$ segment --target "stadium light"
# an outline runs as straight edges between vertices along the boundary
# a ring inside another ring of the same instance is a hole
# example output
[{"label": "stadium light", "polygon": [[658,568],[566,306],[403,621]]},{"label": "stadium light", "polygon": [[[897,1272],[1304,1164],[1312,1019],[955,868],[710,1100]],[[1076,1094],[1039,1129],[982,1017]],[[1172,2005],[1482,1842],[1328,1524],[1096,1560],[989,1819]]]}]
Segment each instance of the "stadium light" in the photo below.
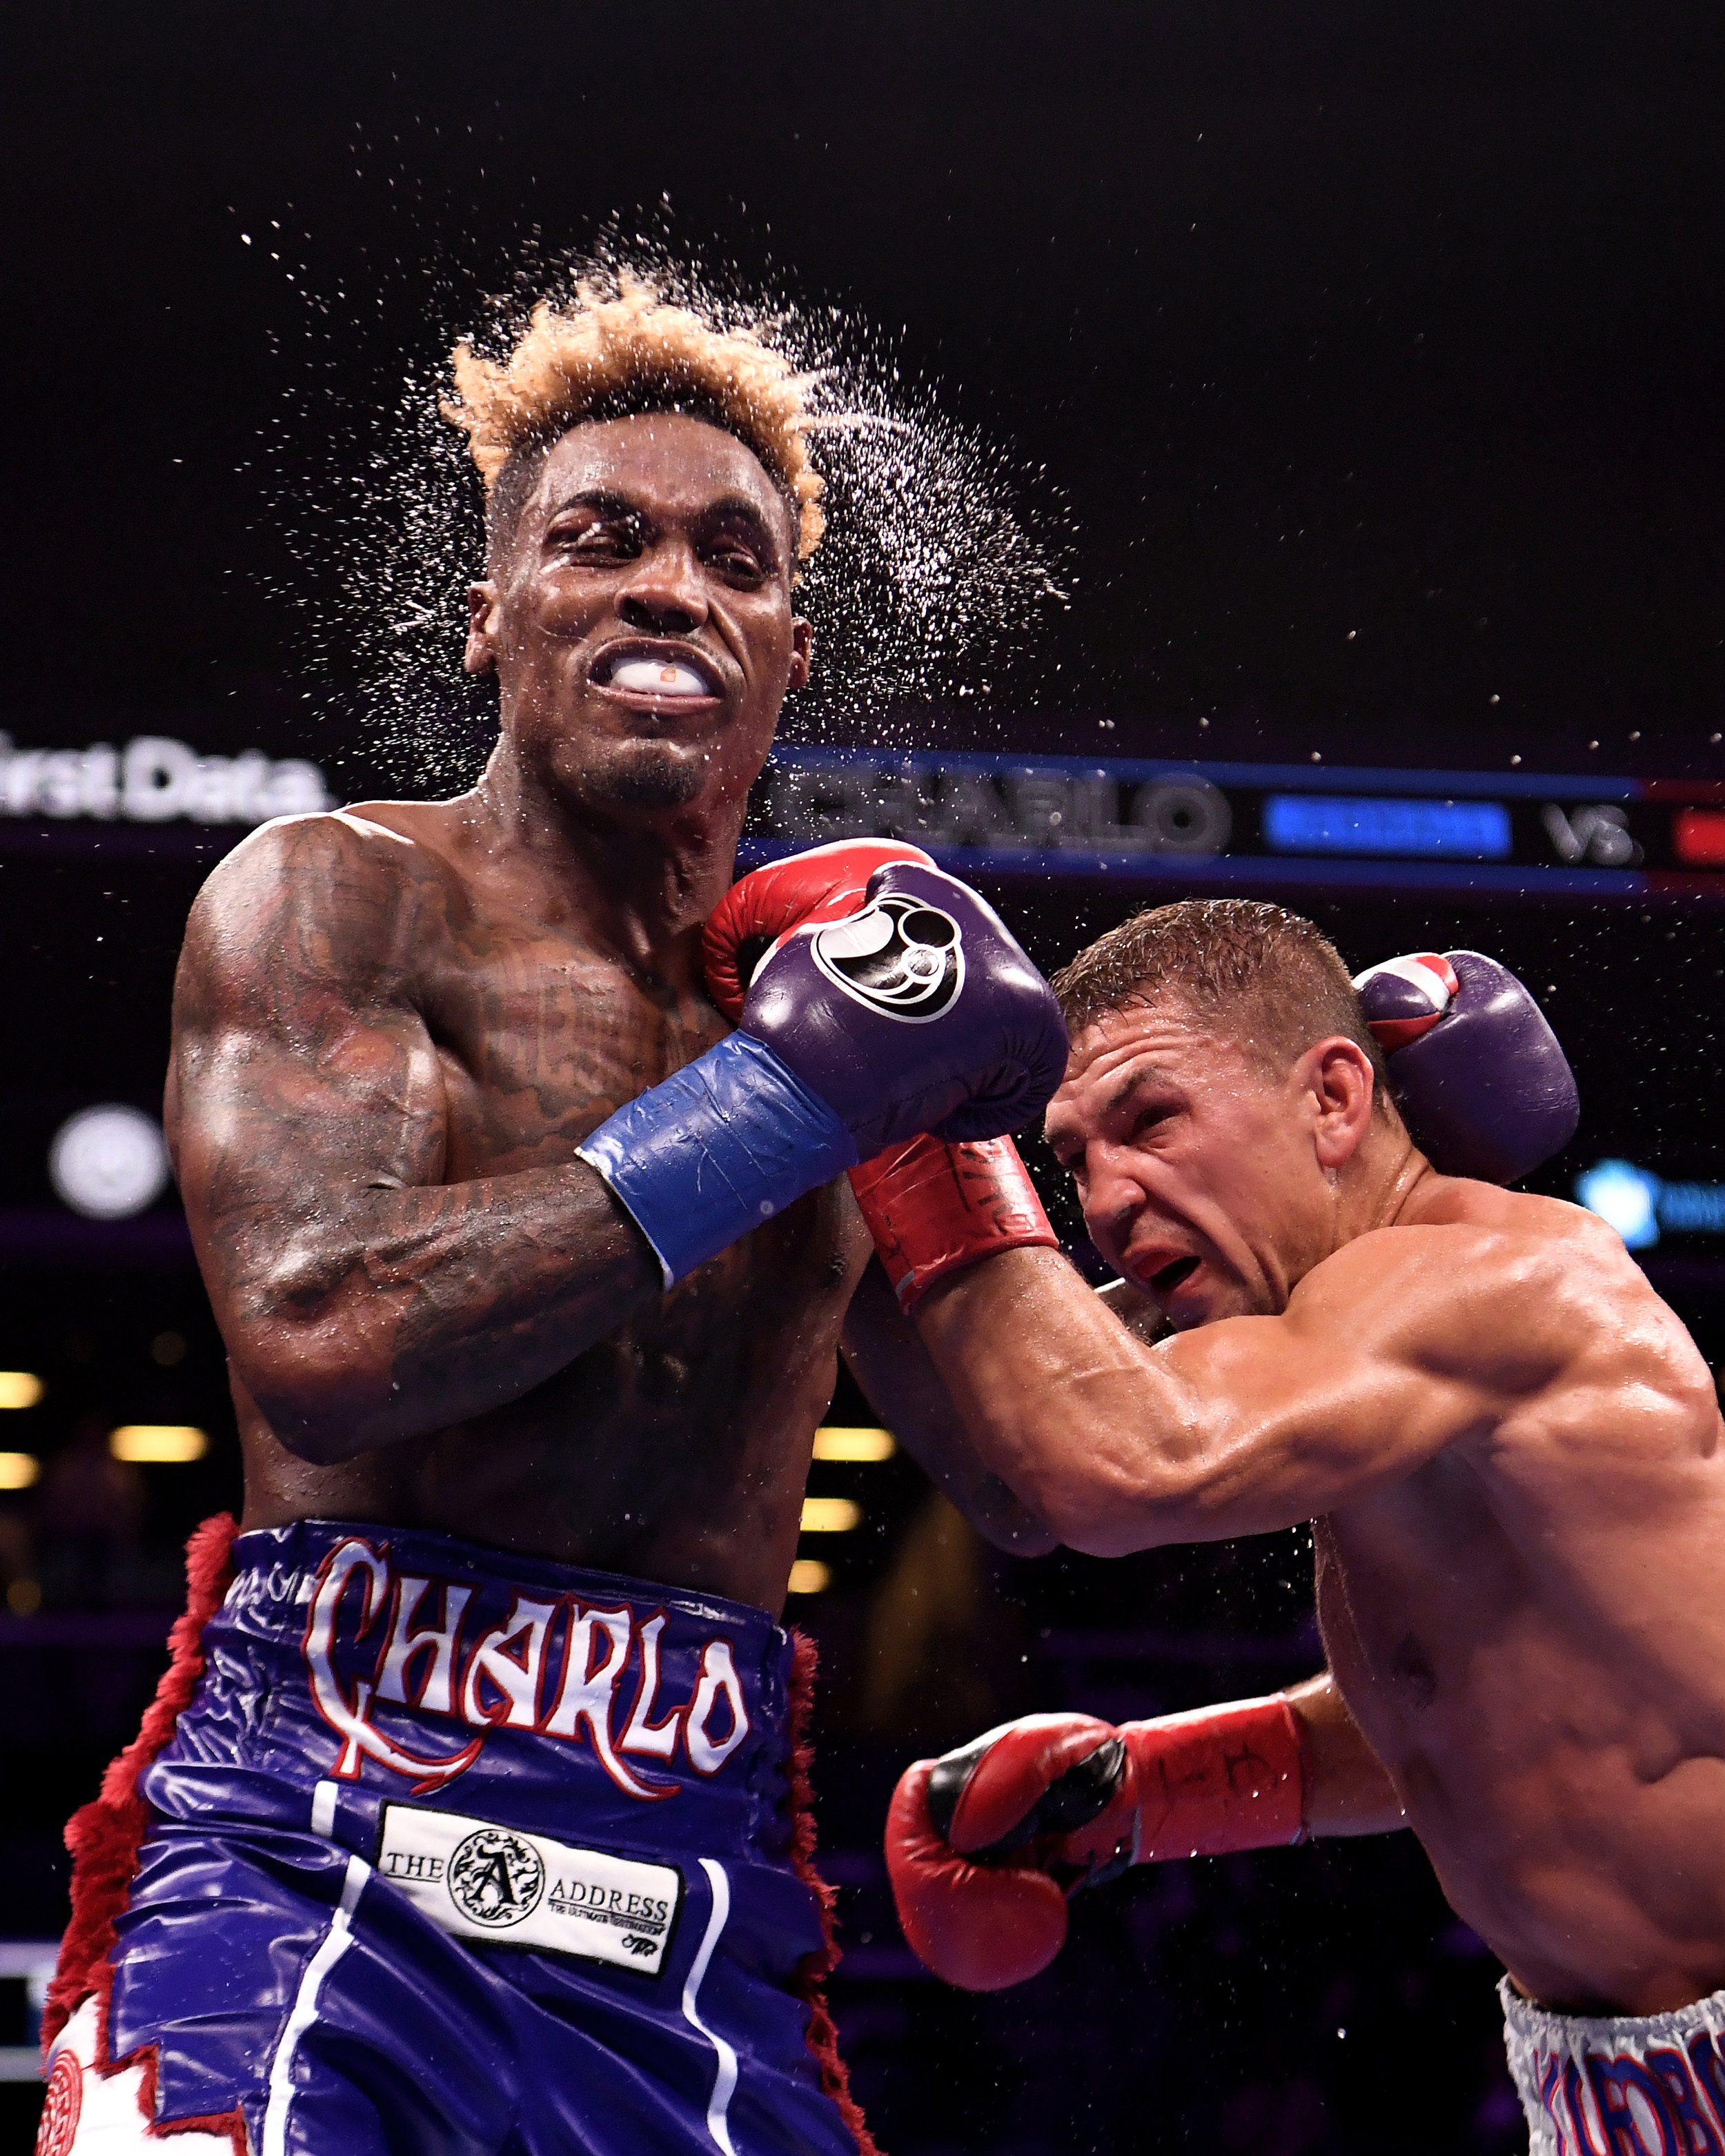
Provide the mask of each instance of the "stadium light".
[{"label": "stadium light", "polygon": [[815,1433],[813,1456],[816,1460],[852,1463],[879,1463],[892,1458],[897,1449],[891,1432],[883,1428],[860,1426],[821,1426]]},{"label": "stadium light", "polygon": [[863,1516],[861,1507],[850,1498],[829,1496],[805,1496],[802,1506],[801,1528],[803,1532],[844,1532],[855,1529],[860,1522]]},{"label": "stadium light", "polygon": [[153,1118],[127,1105],[107,1104],[80,1111],[60,1127],[51,1144],[49,1158],[49,1176],[57,1195],[69,1209],[87,1218],[112,1221],[141,1214],[159,1197],[170,1178],[170,1162],[161,1127]]},{"label": "stadium light", "polygon": [[109,1436],[109,1450],[115,1460],[136,1464],[187,1464],[203,1458],[208,1450],[208,1436],[202,1429],[187,1425],[130,1424],[115,1429]]}]

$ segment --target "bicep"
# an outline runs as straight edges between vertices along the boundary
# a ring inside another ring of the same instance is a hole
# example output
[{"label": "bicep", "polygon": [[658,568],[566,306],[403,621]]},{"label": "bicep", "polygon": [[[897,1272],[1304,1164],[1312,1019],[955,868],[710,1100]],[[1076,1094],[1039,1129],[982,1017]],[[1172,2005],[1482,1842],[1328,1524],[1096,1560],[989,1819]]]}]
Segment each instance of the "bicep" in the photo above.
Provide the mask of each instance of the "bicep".
[{"label": "bicep", "polygon": [[[346,1197],[368,1188],[434,1183],[443,1175],[445,1132],[444,1088],[438,1053],[388,956],[393,932],[381,918],[382,896],[354,876],[295,879],[290,864],[266,862],[201,897],[190,924],[177,979],[169,1116],[177,1173],[193,1231],[202,1245],[239,1258],[249,1241],[279,1239],[284,1226],[340,1209]],[[321,903],[335,917],[314,918]]]},{"label": "bicep", "polygon": [[315,1041],[234,1012],[218,1019],[205,1033],[176,1042],[174,1147],[187,1204],[215,1214],[261,1204],[300,1209],[326,1202],[332,1183],[356,1187],[408,1186],[440,1180],[445,1146],[443,1083],[437,1055],[421,1023],[408,1013],[321,1013]]},{"label": "bicep", "polygon": [[1186,1466],[1192,1501],[1214,1517],[1209,1533],[1270,1532],[1328,1512],[1404,1478],[1450,1443],[1489,1424],[1503,1404],[1502,1332],[1514,1314],[1491,1307],[1491,1293],[1458,1292],[1444,1252],[1401,1243],[1420,1231],[1399,1229],[1352,1245],[1308,1275],[1280,1317],[1230,1318],[1182,1336],[1154,1351],[1190,1400],[1200,1440]]}]

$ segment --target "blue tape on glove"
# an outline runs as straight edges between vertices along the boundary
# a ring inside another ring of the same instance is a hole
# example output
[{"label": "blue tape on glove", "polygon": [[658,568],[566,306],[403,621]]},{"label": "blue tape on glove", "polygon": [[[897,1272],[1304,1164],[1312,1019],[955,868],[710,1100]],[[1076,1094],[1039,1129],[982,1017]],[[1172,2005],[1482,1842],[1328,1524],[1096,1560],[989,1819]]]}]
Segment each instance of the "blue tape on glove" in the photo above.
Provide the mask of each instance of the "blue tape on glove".
[{"label": "blue tape on glove", "polygon": [[595,1169],[641,1227],[660,1260],[667,1288],[800,1196],[858,1163],[857,1145],[836,1111],[803,1084],[769,1047],[747,1033],[737,1032],[613,1115],[575,1149]]}]

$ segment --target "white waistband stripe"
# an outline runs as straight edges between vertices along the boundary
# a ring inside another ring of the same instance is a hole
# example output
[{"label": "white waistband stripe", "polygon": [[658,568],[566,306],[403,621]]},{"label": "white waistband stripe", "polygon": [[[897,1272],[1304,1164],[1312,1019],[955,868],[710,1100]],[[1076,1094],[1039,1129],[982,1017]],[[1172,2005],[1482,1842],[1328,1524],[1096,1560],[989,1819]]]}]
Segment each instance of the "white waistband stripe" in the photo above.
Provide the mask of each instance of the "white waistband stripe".
[{"label": "white waistband stripe", "polygon": [[[729,1912],[730,1899],[728,1876],[720,1862],[705,1856],[699,1860],[711,1889],[712,1907],[705,1933],[685,1981],[681,2003],[684,2017],[700,2035],[711,2044],[718,2057],[714,2085],[706,2118],[710,2138],[723,2156],[736,2156],[727,2123],[728,2107],[737,2082],[738,2062],[736,2050],[703,2022],[697,2010],[698,1994]],[[266,2147],[264,2156],[275,2156]]]}]

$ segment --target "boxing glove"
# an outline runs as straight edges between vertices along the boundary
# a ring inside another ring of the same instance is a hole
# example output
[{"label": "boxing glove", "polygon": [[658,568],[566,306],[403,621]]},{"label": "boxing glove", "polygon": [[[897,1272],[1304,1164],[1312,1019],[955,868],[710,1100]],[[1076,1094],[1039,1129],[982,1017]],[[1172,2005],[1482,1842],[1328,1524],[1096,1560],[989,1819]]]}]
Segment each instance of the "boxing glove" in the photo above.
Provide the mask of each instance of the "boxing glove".
[{"label": "boxing glove", "polygon": [[1579,1103],[1574,1078],[1560,1045],[1539,1008],[1522,983],[1498,963],[1476,952],[1409,954],[1368,968],[1353,981],[1368,1024],[1386,1054],[1391,1090],[1414,1142],[1440,1173],[1507,1184],[1527,1174],[1569,1142],[1579,1122]]},{"label": "boxing glove", "polygon": [[[1057,1246],[1057,1240],[1009,1137],[952,1145],[924,1134],[903,1142],[850,1171],[850,1178],[888,1276],[903,1307],[909,1311],[937,1280],[999,1249],[1024,1245]],[[795,928],[821,922],[855,911],[873,870],[895,860],[933,865],[919,849],[894,841],[870,839],[836,842],[773,862],[739,880],[713,913],[703,933],[707,986],[721,1010],[737,1019],[754,973],[779,940]]]},{"label": "boxing glove", "polygon": [[754,973],[771,948],[793,929],[841,917],[860,908],[870,875],[891,861],[912,861],[931,868],[936,865],[922,850],[898,841],[869,838],[836,842],[792,855],[752,871],[733,886],[707,921],[703,932],[704,972],[710,993],[726,1018],[737,1024]]},{"label": "boxing glove", "polygon": [[752,976],[736,1033],[613,1116],[577,1148],[634,1217],[658,1256],[667,1287],[803,1194],[896,1141],[930,1128],[957,1139],[993,1137],[1039,1115],[1062,1076],[1066,1050],[1064,1024],[1050,989],[985,902],[961,883],[922,863],[896,860],[869,878],[862,905],[840,918],[800,927],[779,941]]},{"label": "boxing glove", "polygon": [[1039,1973],[1065,1942],[1068,1892],[1115,1877],[1132,1864],[1289,1844],[1302,1838],[1306,1768],[1301,1731],[1286,1697],[1278,1696],[1114,1727],[1084,1715],[1036,1715],[1005,1725],[937,1760],[916,1762],[899,1781],[890,1810],[886,1842],[889,1876],[905,1937],[927,1966],[948,1982],[969,1989],[1000,1989]]}]

